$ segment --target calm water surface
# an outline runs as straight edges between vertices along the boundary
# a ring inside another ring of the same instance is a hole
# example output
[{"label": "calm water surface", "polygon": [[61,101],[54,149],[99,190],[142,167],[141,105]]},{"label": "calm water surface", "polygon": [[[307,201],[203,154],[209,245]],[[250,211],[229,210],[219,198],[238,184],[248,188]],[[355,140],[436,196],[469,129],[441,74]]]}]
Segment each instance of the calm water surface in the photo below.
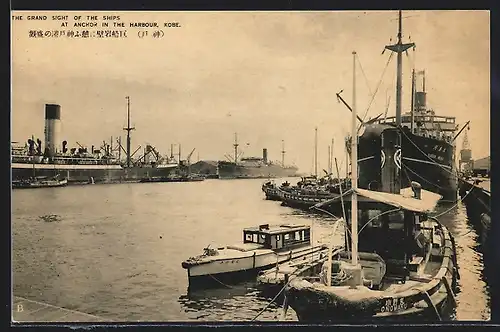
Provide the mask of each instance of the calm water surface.
[{"label": "calm water surface", "polygon": [[[29,190],[15,190],[12,195],[13,287],[14,295],[96,315],[116,321],[193,321],[252,320],[270,301],[261,296],[251,281],[233,287],[198,291],[188,294],[187,273],[180,265],[184,259],[201,253],[203,247],[225,245],[240,241],[243,228],[264,223],[298,222],[313,225],[313,241],[324,241],[330,232],[331,219],[280,206],[279,202],[266,201],[260,188],[263,180],[207,180],[203,182],[183,183],[159,183],[75,186]],[[461,279],[459,284],[457,320],[484,320],[490,318],[488,286],[482,278],[483,268],[482,255],[478,249],[477,234],[468,222],[464,207],[459,205],[440,219],[456,237]],[[280,304],[272,304],[257,320],[274,320],[281,313]],[[293,309],[288,309],[287,320],[297,320]],[[335,242],[342,243],[340,231]]]}]

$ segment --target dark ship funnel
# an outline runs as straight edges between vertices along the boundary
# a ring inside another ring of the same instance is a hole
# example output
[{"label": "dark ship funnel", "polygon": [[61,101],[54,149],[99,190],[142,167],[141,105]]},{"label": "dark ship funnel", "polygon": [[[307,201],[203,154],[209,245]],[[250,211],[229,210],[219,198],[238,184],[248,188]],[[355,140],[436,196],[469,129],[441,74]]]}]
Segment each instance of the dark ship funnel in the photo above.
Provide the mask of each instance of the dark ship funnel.
[{"label": "dark ship funnel", "polygon": [[263,151],[263,159],[264,163],[267,163],[268,161],[268,157],[267,148],[264,148]]},{"label": "dark ship funnel", "polygon": [[44,129],[45,136],[45,152],[47,156],[52,157],[59,151],[58,145],[60,133],[61,125],[60,117],[61,109],[60,105],[54,104],[45,104],[45,131]]},{"label": "dark ship funnel", "polygon": [[415,106],[417,110],[425,110],[426,108],[426,93],[424,92],[416,92],[415,95]]},{"label": "dark ship funnel", "polygon": [[426,108],[426,100],[425,79],[425,71],[418,71],[417,74],[417,83],[415,93],[415,108],[418,110],[425,110]]}]

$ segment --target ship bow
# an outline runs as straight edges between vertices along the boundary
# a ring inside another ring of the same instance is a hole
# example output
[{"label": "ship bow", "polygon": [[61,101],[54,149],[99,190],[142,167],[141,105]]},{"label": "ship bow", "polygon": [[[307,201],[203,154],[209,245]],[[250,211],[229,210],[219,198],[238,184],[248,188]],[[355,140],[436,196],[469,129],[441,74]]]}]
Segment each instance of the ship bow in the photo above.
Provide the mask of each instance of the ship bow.
[{"label": "ship bow", "polygon": [[369,289],[365,287],[356,289],[350,289],[346,286],[339,287],[340,291],[328,289],[323,285],[316,283],[313,284],[301,281],[290,285],[287,290],[287,295],[290,307],[295,311],[300,321],[307,321],[312,322],[317,321],[326,322],[337,321],[368,320],[376,313],[380,306],[380,299],[371,295]]}]

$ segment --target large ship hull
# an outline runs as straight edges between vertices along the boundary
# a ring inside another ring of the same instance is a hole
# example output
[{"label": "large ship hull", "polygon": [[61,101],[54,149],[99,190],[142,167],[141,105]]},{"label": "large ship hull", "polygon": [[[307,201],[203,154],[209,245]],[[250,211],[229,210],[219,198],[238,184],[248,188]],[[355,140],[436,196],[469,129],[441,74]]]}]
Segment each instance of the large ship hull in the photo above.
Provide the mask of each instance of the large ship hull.
[{"label": "large ship hull", "polygon": [[173,172],[178,167],[169,165],[165,167],[135,167],[125,168],[118,165],[69,165],[47,164],[12,163],[11,167],[12,173],[12,180],[20,180],[29,178],[35,176],[43,176],[52,177],[58,174],[62,177],[66,178],[69,184],[94,183],[109,183],[132,182],[139,182],[142,178],[147,177],[166,176]]},{"label": "large ship hull", "polygon": [[[443,201],[457,201],[458,178],[454,162],[455,146],[445,141],[429,137],[425,137],[412,134],[409,130],[403,129],[401,136],[402,165],[401,170],[401,187],[410,187],[411,181],[419,182],[423,189],[440,194]],[[394,127],[386,124],[374,124],[366,127],[365,131],[359,138],[358,154],[359,158],[359,187],[369,189],[380,182],[380,170],[384,158],[381,152],[381,133],[385,129]]]},{"label": "large ship hull", "polygon": [[219,162],[217,170],[219,179],[237,179],[260,178],[268,178],[291,177],[297,176],[298,169],[294,167],[282,167],[278,165],[272,165],[250,166],[238,165],[234,163]]}]

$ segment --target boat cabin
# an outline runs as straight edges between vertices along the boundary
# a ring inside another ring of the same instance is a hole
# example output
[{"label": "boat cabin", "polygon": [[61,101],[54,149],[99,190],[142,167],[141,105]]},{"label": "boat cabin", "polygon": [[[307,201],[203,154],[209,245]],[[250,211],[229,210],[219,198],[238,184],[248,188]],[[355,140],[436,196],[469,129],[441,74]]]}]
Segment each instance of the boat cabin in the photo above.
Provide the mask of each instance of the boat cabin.
[{"label": "boat cabin", "polygon": [[[397,278],[404,278],[416,269],[414,257],[423,257],[427,252],[432,241],[432,233],[424,237],[422,232],[426,230],[424,225],[427,218],[427,213],[433,210],[441,196],[437,194],[422,190],[419,185],[414,188],[406,188],[402,190],[400,195],[390,193],[373,191],[362,189],[357,189],[358,195],[358,252],[363,253],[373,253],[379,255],[385,262],[387,270],[386,275]],[[344,195],[348,228],[351,229],[350,194],[349,192]],[[350,251],[351,241],[350,233],[346,234],[345,241],[346,248]],[[339,200],[336,198],[329,201]]]},{"label": "boat cabin", "polygon": [[257,227],[247,228],[243,230],[243,243],[255,243],[264,245],[264,248],[269,249],[289,249],[301,246],[310,245],[311,243],[311,233],[310,226],[304,225],[290,224],[274,225],[264,224]]},{"label": "boat cabin", "polygon": [[[451,144],[457,128],[456,129],[455,117],[434,115],[434,112],[430,111],[425,113],[419,113],[415,114],[413,119],[414,125],[413,134],[424,137],[428,137],[443,140]],[[401,118],[401,126],[403,127],[412,128],[411,121],[412,119],[410,113],[404,113]],[[395,125],[396,121],[396,117],[388,117],[386,118],[377,120],[376,123],[383,124]]]}]

